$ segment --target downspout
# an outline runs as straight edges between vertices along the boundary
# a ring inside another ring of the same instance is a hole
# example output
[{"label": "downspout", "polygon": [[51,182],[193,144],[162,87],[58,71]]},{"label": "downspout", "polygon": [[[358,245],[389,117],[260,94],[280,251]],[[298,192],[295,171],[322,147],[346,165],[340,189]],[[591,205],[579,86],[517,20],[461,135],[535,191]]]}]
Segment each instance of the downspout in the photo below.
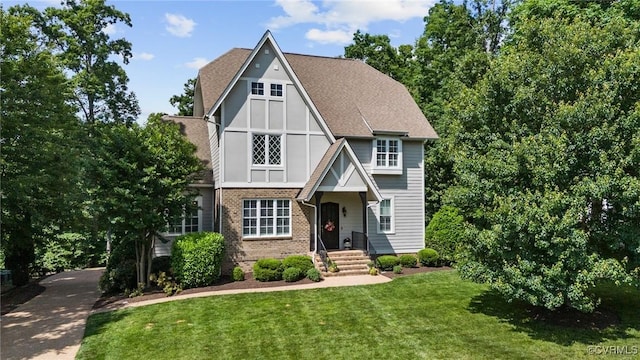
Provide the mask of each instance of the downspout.
[{"label": "downspout", "polygon": [[[313,252],[314,256],[317,252],[317,240],[318,236],[317,231],[318,230],[317,225],[317,206],[307,202],[303,199],[300,203],[306,206],[312,207],[314,210],[313,232],[314,236],[313,242],[314,244],[314,248]],[[315,263],[315,255],[314,257],[314,265]]]}]

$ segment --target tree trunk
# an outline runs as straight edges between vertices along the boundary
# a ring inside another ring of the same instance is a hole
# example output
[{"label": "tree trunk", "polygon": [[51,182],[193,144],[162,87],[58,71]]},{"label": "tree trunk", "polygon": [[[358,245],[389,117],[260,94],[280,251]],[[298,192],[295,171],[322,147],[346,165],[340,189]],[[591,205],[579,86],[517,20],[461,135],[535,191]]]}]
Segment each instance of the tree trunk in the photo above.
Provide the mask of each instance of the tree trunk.
[{"label": "tree trunk", "polygon": [[150,287],[150,277],[152,265],[153,247],[154,238],[153,235],[148,235],[147,239],[148,239],[150,243],[149,248],[147,255],[147,259],[146,284],[147,287]]},{"label": "tree trunk", "polygon": [[27,284],[30,279],[30,273],[29,269],[31,264],[35,261],[35,247],[31,227],[31,215],[27,213],[20,224],[14,229],[9,230],[9,237],[10,241],[7,241],[5,245],[5,267],[12,271],[12,277],[13,285],[20,286]]}]

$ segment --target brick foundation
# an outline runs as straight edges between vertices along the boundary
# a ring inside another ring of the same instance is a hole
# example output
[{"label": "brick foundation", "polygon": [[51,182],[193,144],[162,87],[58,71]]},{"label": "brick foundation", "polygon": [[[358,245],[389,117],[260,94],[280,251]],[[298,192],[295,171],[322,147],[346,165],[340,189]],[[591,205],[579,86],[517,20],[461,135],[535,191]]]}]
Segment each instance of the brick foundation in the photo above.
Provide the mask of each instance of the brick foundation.
[{"label": "brick foundation", "polygon": [[[307,254],[310,249],[311,224],[313,224],[313,209],[299,203],[295,198],[301,189],[266,189],[244,188],[234,188],[232,189],[220,189],[222,208],[222,227],[221,231],[225,239],[225,257],[222,268],[223,273],[230,273],[234,266],[240,266],[246,271],[252,271],[252,267],[255,261],[261,258],[273,257],[281,259],[289,255],[300,254]],[[285,237],[276,237],[264,239],[242,239],[242,211],[243,201],[248,199],[291,199],[291,217],[292,235]]]}]

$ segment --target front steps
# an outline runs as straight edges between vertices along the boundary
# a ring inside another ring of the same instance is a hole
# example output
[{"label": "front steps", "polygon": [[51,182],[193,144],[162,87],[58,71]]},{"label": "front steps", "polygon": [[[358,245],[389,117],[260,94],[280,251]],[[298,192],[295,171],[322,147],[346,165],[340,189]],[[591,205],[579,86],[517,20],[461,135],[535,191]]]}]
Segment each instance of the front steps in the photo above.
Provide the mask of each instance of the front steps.
[{"label": "front steps", "polygon": [[328,257],[337,265],[339,272],[332,273],[324,270],[320,256],[316,254],[316,266],[321,273],[323,277],[345,276],[352,275],[369,275],[369,269],[367,265],[371,260],[362,250],[342,250],[340,251],[332,251],[328,253]]}]

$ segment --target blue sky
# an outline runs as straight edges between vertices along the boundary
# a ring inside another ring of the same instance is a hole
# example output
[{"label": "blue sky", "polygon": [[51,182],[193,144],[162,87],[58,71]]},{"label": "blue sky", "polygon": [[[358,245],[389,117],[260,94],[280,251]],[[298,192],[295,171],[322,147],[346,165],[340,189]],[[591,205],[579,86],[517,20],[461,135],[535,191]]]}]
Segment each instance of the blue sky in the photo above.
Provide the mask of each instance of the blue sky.
[{"label": "blue sky", "polygon": [[[280,48],[285,52],[290,52],[326,56],[344,55],[344,47],[350,43],[354,32],[358,29],[364,32],[389,35],[393,45],[413,44],[423,31],[423,19],[436,0],[340,0],[322,1],[300,0],[256,0],[222,1],[218,0],[164,1],[139,0],[135,1],[116,1],[110,0],[106,2],[131,15],[133,27],[120,24],[104,29],[113,38],[124,38],[132,43],[134,56],[130,63],[124,67],[130,78],[130,89],[136,93],[142,112],[139,122],[143,122],[151,112],[165,112],[173,115],[177,110],[169,104],[170,96],[183,93],[183,85],[188,79],[196,76],[199,68],[234,47],[253,48],[267,29],[271,30]],[[47,6],[58,6],[59,0],[27,1],[31,5],[41,9]],[[4,0],[4,7],[27,2]]]}]

